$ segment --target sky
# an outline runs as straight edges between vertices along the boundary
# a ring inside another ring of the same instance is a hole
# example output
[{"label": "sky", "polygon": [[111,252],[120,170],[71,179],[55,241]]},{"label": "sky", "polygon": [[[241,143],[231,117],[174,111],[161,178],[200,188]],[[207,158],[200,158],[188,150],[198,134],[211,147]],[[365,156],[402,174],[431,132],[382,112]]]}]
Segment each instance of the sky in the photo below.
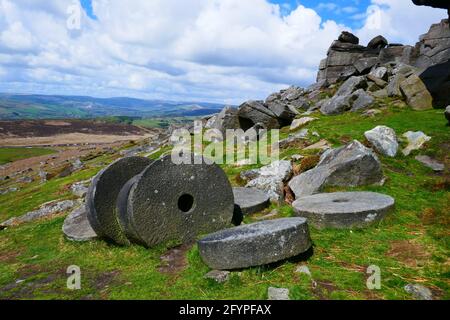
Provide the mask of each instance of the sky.
[{"label": "sky", "polygon": [[147,99],[216,102],[228,104],[238,104],[251,99],[264,99],[271,93],[292,85],[307,86],[315,82],[319,61],[324,58],[331,43],[345,30],[355,33],[364,45],[381,33],[391,42],[415,45],[420,35],[428,31],[430,25],[446,17],[444,10],[415,6],[408,0],[181,0],[0,0],[0,92],[75,95],[88,95],[98,97],[126,96]]}]

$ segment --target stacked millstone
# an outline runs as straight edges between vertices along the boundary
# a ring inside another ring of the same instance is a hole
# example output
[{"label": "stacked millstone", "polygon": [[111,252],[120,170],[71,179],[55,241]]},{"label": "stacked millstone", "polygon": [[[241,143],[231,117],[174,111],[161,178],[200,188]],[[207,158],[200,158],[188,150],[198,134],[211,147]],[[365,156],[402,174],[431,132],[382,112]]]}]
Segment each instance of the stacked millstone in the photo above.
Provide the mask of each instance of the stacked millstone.
[{"label": "stacked millstone", "polygon": [[[192,242],[198,235],[217,231],[232,226],[232,222],[234,205],[232,188],[223,170],[216,165],[208,165],[201,161],[192,162],[203,164],[180,165],[174,164],[169,156],[153,162],[147,158],[139,157],[130,157],[119,160],[100,172],[94,179],[87,194],[86,203],[86,217],[91,227],[100,238],[122,245],[127,245],[135,243],[150,247],[169,241],[186,242]],[[79,239],[75,233],[78,228],[71,228],[69,239]],[[79,215],[77,220],[79,224],[87,222],[79,220],[84,216]]]}]

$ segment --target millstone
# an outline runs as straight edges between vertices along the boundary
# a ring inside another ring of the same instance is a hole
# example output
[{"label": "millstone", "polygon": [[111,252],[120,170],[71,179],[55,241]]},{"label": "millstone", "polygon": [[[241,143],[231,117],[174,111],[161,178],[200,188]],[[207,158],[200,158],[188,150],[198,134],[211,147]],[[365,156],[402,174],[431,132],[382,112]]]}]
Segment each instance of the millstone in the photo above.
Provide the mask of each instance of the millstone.
[{"label": "millstone", "polygon": [[73,211],[65,220],[62,229],[65,235],[69,240],[74,241],[88,241],[96,239],[97,235],[91,226],[87,218],[87,214],[84,206],[83,206]]},{"label": "millstone", "polygon": [[388,212],[394,207],[395,201],[392,197],[372,192],[340,192],[336,193],[324,193],[300,198],[293,203],[294,209],[298,216],[307,218],[310,223],[319,228],[362,228],[383,219]]},{"label": "millstone", "polygon": [[293,257],[305,252],[311,247],[311,242],[307,220],[303,218],[283,218],[285,219],[270,220],[228,229],[209,235],[198,242],[199,251],[204,262],[213,269],[222,270],[231,270],[269,264]]},{"label": "millstone", "polygon": [[115,242],[119,244],[127,245],[129,242],[122,231],[118,221],[116,206],[116,199],[123,186],[133,177],[137,175],[153,162],[152,160],[142,157],[129,157],[118,160],[100,172],[93,180],[89,188],[86,198],[86,202],[87,216],[92,227],[97,234],[101,237]]},{"label": "millstone", "polygon": [[[234,204],[232,188],[223,170],[216,165],[198,164],[186,165],[188,164],[177,165],[170,161],[172,157],[168,156],[155,162],[143,171],[132,185],[129,192],[127,208],[126,212],[122,210],[120,221],[127,237],[148,247],[154,246],[166,241],[179,241],[186,242],[194,240],[200,234],[205,234],[222,229],[231,225],[233,216]],[[128,216],[125,220],[122,215]]]},{"label": "millstone", "polygon": [[244,215],[246,215],[254,213],[259,212],[266,208],[270,205],[270,199],[268,195],[264,192],[258,189],[254,188],[233,188],[234,199],[235,203],[241,210]]}]

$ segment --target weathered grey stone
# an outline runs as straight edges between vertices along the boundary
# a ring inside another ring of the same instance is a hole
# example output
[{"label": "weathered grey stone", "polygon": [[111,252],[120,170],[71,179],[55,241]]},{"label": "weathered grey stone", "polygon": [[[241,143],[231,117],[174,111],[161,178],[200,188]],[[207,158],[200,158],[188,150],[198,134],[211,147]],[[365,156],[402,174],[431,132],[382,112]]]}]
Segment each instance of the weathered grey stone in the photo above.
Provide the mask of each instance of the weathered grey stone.
[{"label": "weathered grey stone", "polygon": [[378,36],[374,38],[368,43],[367,48],[370,49],[376,50],[380,50],[388,46],[388,40],[381,35]]},{"label": "weathered grey stone", "polygon": [[377,91],[376,91],[372,93],[373,97],[381,99],[386,98],[389,96],[388,93],[387,89],[382,89]]},{"label": "weathered grey stone", "polygon": [[267,104],[268,109],[272,111],[279,119],[286,120],[290,122],[291,121],[295,118],[298,113],[299,112],[295,112],[289,105],[276,101],[268,103]]},{"label": "weathered grey stone", "polygon": [[415,299],[420,300],[433,300],[433,296],[431,290],[419,284],[409,284],[404,287],[404,288],[406,292],[412,295]]},{"label": "weathered grey stone", "polygon": [[351,111],[357,111],[366,109],[370,107],[374,104],[375,100],[375,98],[362,89],[358,90],[352,94],[352,101],[353,99]]},{"label": "weathered grey stone", "polygon": [[380,88],[384,88],[386,87],[388,83],[385,81],[371,74],[369,74],[368,76],[367,74],[367,79],[373,82]]},{"label": "weathered grey stone", "polygon": [[445,170],[445,168],[444,164],[440,163],[437,161],[428,156],[424,155],[420,155],[422,156],[416,156],[415,159],[431,169],[436,172],[441,172]]},{"label": "weathered grey stone", "polygon": [[240,126],[244,131],[246,131],[254,126],[255,124],[260,123],[264,125],[268,130],[273,129],[278,129],[280,126],[277,116],[261,101],[248,101],[241,105],[238,110],[238,118]]},{"label": "weathered grey stone", "polygon": [[429,67],[421,73],[419,75],[421,81],[426,88],[427,92],[429,92],[433,99],[432,103],[433,107],[442,108],[450,104],[450,62],[450,52],[449,54],[449,61]]},{"label": "weathered grey stone", "polygon": [[203,277],[206,279],[210,279],[215,281],[218,283],[224,283],[228,281],[229,280],[230,272],[228,271],[214,270],[209,272]]},{"label": "weathered grey stone", "polygon": [[295,119],[292,123],[290,129],[292,131],[297,129],[307,124],[316,120],[318,119],[314,117],[303,117],[299,119]]},{"label": "weathered grey stone", "polygon": [[389,46],[389,47],[382,49],[379,56],[380,63],[382,64],[394,62],[407,64],[412,66],[414,54],[414,47],[410,46]]},{"label": "weathered grey stone", "polygon": [[52,202],[44,204],[37,210],[29,212],[26,214],[18,217],[14,217],[0,224],[1,228],[9,227],[35,221],[44,218],[51,216],[58,213],[62,213],[76,206],[77,202],[69,200],[58,202]]},{"label": "weathered grey stone", "polygon": [[364,73],[369,70],[379,62],[378,57],[369,57],[365,58],[362,58],[353,63],[353,65],[357,70],[360,74]]},{"label": "weathered grey stone", "polygon": [[82,206],[72,211],[65,220],[63,225],[62,230],[65,235],[69,240],[78,242],[89,241],[96,239],[97,235],[91,226],[87,217],[87,214],[85,206]]},{"label": "weathered grey stone", "polygon": [[344,32],[343,31],[337,40],[344,43],[359,44],[359,38],[357,37],[353,34],[349,32],[345,31]]},{"label": "weathered grey stone", "polygon": [[393,129],[386,126],[378,126],[373,129],[369,131],[365,132],[365,137],[378,152],[386,156],[395,157],[397,154],[399,146],[396,134]]},{"label": "weathered grey stone", "polygon": [[254,188],[233,188],[234,199],[235,203],[241,210],[242,214],[246,215],[262,211],[270,205],[270,199],[268,195],[264,192],[258,189]]},{"label": "weathered grey stone", "polygon": [[337,96],[347,96],[359,89],[363,89],[367,88],[367,81],[365,77],[363,76],[354,76],[345,81],[336,93]]},{"label": "weathered grey stone", "polygon": [[84,181],[86,182],[78,182],[72,185],[71,188],[72,194],[79,198],[81,198],[85,197],[88,191],[89,185],[89,181]]},{"label": "weathered grey stone", "polygon": [[348,186],[352,187],[376,184],[381,184],[384,180],[381,164],[378,158],[374,152],[355,140],[355,141],[346,146],[336,149],[326,151],[321,157],[321,159],[317,167],[293,178],[288,185],[294,193],[297,199],[302,197],[311,195],[320,192],[325,186]]},{"label": "weathered grey stone", "polygon": [[418,57],[414,64],[420,68],[427,68],[434,65],[444,63],[450,60],[450,31],[449,20],[445,19],[439,23],[433,24],[428,32],[420,37],[420,41],[416,45],[418,52]]},{"label": "weathered grey stone", "polygon": [[416,132],[408,131],[403,136],[407,141],[408,142],[408,146],[402,151],[405,156],[408,156],[412,151],[421,149],[425,143],[431,140],[431,137],[427,136],[427,135],[420,131]]},{"label": "weathered grey stone", "polygon": [[308,219],[308,222],[319,228],[337,228],[341,229],[348,228],[360,228],[368,226],[383,219],[389,211],[393,210],[395,202],[393,198],[385,195],[369,192],[340,192],[336,193],[327,193],[314,195],[300,198],[293,203],[293,207],[297,215]]},{"label": "weathered grey stone", "polygon": [[231,107],[226,107],[215,117],[215,121],[212,125],[212,129],[217,129],[224,133],[229,129],[239,129],[240,127],[239,119],[237,114],[237,110]]},{"label": "weathered grey stone", "polygon": [[327,115],[338,115],[350,110],[351,110],[352,106],[352,96],[350,95],[345,96],[335,95],[334,97],[328,100],[321,106],[320,110],[322,114]]},{"label": "weathered grey stone", "polygon": [[234,208],[233,191],[226,175],[222,169],[215,164],[211,165],[204,164],[204,159],[191,156],[195,161],[191,164],[175,164],[172,160],[170,155],[151,164],[138,176],[130,188],[126,210],[119,209],[119,222],[128,239],[146,246],[151,247],[167,241],[184,242],[192,241],[199,235],[219,230],[231,225]]},{"label": "weathered grey stone", "polygon": [[279,288],[269,287],[268,290],[268,300],[271,301],[286,301],[290,300],[289,295],[289,289],[283,288]]},{"label": "weathered grey stone", "polygon": [[255,171],[256,177],[247,183],[246,188],[256,188],[261,190],[267,193],[273,202],[278,202],[282,201],[283,195],[284,184],[292,175],[292,165],[290,161],[276,161],[271,164],[260,169]]},{"label": "weathered grey stone", "polygon": [[304,274],[310,277],[312,277],[312,275],[310,270],[307,265],[302,265],[298,267],[297,268],[295,272],[300,274]]},{"label": "weathered grey stone", "polygon": [[369,75],[385,81],[389,80],[388,79],[388,69],[385,67],[379,67],[377,68],[376,68],[369,73]]},{"label": "weathered grey stone", "polygon": [[400,88],[402,92],[405,97],[408,104],[415,110],[425,110],[433,108],[433,99],[430,93],[425,85],[420,78],[416,75],[412,75],[400,83]]},{"label": "weathered grey stone", "polygon": [[279,147],[282,148],[288,147],[291,144],[296,143],[307,138],[309,131],[308,129],[303,129],[298,132],[294,134],[290,134],[287,138],[280,141],[279,142]]},{"label": "weathered grey stone", "polygon": [[128,245],[129,241],[124,234],[119,224],[118,220],[116,204],[117,197],[123,186],[133,177],[143,171],[146,167],[152,163],[152,160],[142,157],[127,157],[117,161],[98,173],[94,178],[89,188],[86,198],[86,206],[87,214],[90,224],[98,236],[115,242],[119,244]]},{"label": "weathered grey stone", "polygon": [[311,242],[308,225],[306,219],[300,218],[283,218],[285,219],[269,220],[225,230],[209,235],[198,242],[199,251],[204,262],[211,268],[221,270],[227,270],[240,269],[249,267],[269,264],[290,258],[305,252],[311,247]]}]

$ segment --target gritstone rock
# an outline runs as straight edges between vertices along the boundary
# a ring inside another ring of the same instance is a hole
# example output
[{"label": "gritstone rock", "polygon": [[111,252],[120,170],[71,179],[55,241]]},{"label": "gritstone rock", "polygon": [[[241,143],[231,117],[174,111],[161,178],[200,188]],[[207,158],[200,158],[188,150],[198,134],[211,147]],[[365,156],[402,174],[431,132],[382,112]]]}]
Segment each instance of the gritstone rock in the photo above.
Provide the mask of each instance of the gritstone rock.
[{"label": "gritstone rock", "polygon": [[65,219],[62,230],[65,235],[69,240],[74,241],[80,242],[85,241],[90,241],[96,239],[97,235],[91,226],[88,220],[85,206],[81,206],[75,210]]},{"label": "gritstone rock", "polygon": [[369,131],[365,132],[365,137],[378,152],[386,156],[395,157],[397,154],[399,146],[397,138],[395,131],[391,128],[384,126],[379,126]]},{"label": "gritstone rock", "polygon": [[264,192],[258,189],[254,188],[233,188],[234,197],[235,203],[241,210],[242,214],[246,215],[262,211],[270,205],[270,199],[268,195]]},{"label": "gritstone rock", "polygon": [[385,195],[369,192],[339,192],[337,193],[327,193],[314,195],[300,198],[293,203],[293,207],[297,215],[308,219],[309,223],[319,228],[360,228],[368,226],[383,219],[387,213],[393,209],[395,202],[393,198]]},{"label": "gritstone rock", "polygon": [[307,223],[305,218],[286,218],[260,222],[225,230],[209,235],[198,242],[199,251],[204,262],[211,268],[221,270],[231,270],[269,264],[290,258],[305,252],[312,246]]}]

